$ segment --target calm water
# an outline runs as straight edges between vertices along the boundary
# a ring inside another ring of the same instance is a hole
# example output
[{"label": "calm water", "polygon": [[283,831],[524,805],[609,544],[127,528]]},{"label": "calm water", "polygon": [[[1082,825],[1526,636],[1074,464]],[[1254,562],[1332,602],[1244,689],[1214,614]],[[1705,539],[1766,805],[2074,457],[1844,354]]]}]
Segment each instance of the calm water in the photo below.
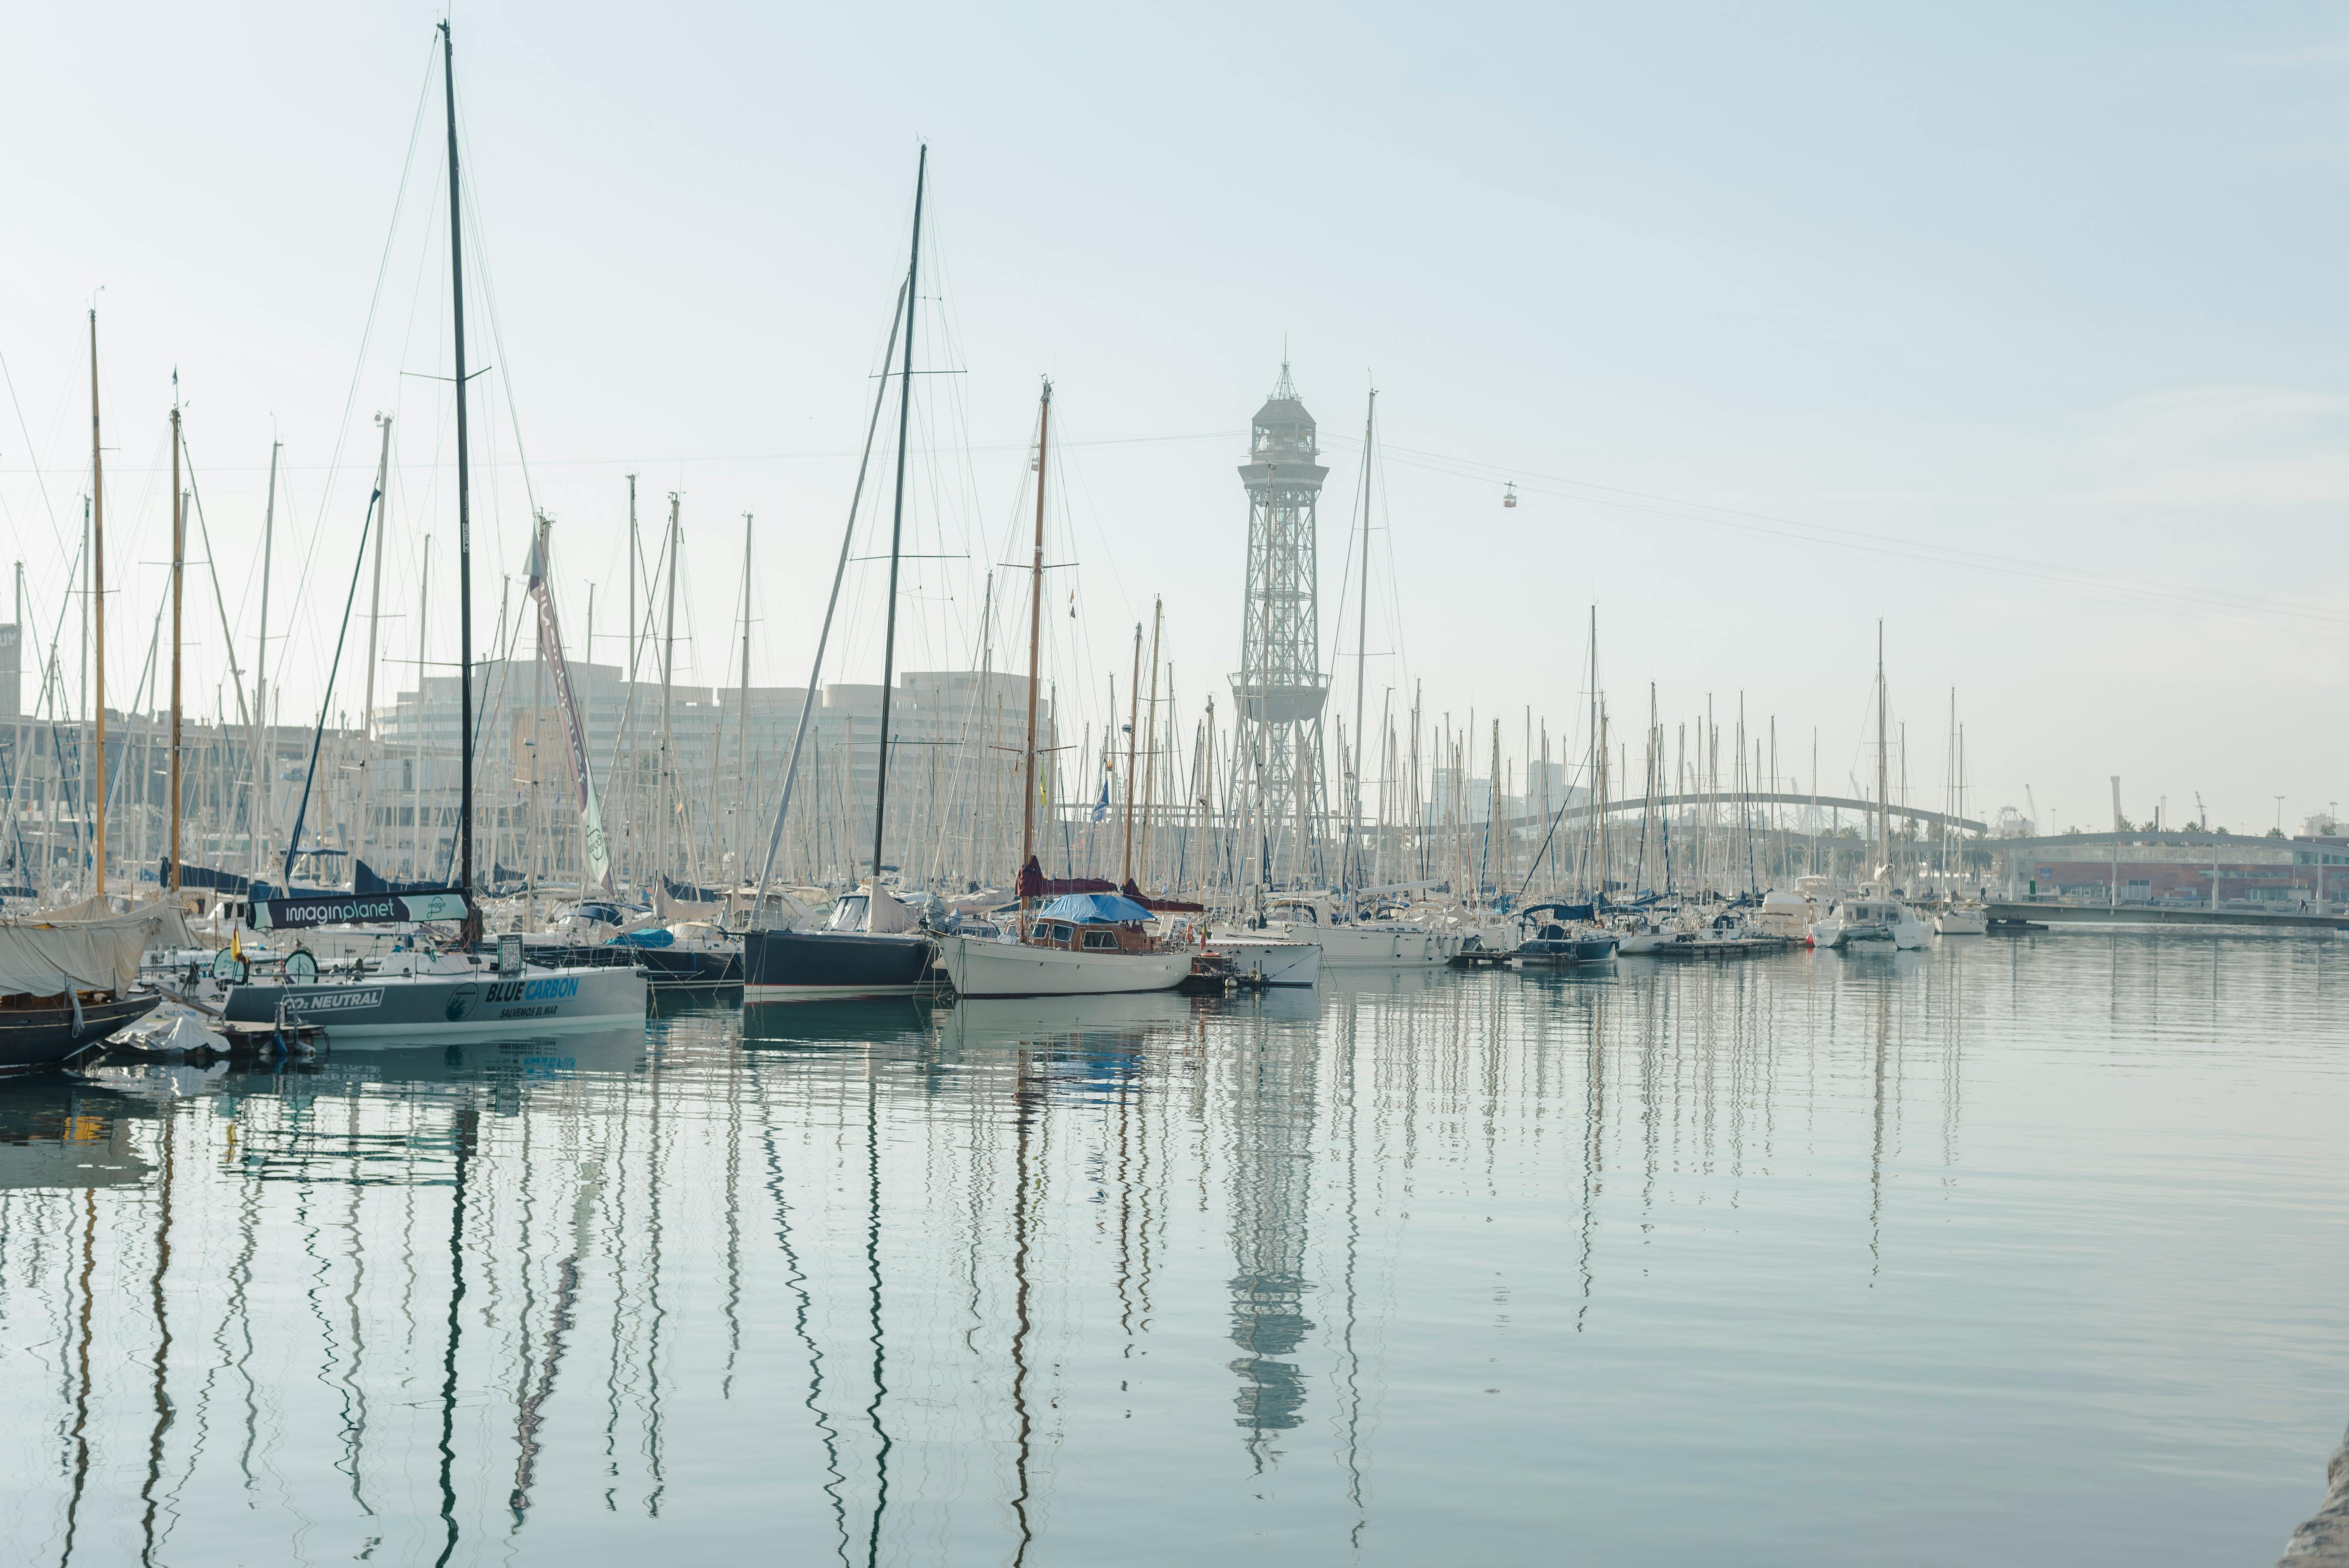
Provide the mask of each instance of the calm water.
[{"label": "calm water", "polygon": [[627,1037],[343,1056],[311,1069],[0,1088],[0,1541],[9,1563],[840,1562],[843,1563],[2264,1563],[2320,1499],[2322,1465],[2349,1414],[2349,944],[2192,934],[1952,943],[1935,952],[1549,977],[1416,975],[1255,1001],[855,1006],[680,1012]]}]

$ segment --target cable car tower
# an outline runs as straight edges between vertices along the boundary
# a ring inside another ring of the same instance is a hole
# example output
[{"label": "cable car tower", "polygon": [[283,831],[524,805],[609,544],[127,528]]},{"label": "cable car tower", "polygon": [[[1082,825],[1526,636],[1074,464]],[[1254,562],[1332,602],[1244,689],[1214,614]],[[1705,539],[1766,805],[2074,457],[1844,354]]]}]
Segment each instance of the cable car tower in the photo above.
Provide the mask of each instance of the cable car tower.
[{"label": "cable car tower", "polygon": [[1318,494],[1329,470],[1318,463],[1317,426],[1296,395],[1285,360],[1277,387],[1253,418],[1249,459],[1238,469],[1250,505],[1241,671],[1232,678],[1237,711],[1235,794],[1250,803],[1239,848],[1259,885],[1307,884],[1319,879],[1319,840],[1326,815],[1322,716],[1329,683],[1318,662]]}]

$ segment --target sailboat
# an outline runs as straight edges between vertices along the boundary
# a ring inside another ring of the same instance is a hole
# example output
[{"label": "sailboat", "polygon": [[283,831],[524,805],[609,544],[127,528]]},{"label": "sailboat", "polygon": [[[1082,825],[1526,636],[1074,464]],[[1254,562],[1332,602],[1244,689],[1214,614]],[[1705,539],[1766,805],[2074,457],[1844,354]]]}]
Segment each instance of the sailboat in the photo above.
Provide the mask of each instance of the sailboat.
[{"label": "sailboat", "polygon": [[[494,957],[479,952],[482,921],[474,899],[473,806],[475,765],[471,661],[470,480],[462,293],[462,234],[451,35],[446,20],[438,25],[443,48],[449,150],[460,572],[460,804],[458,884],[448,888],[255,900],[250,918],[255,929],[295,931],[343,924],[460,923],[455,944],[437,949],[417,930],[380,961],[354,963],[341,975],[321,980],[315,956],[298,947],[286,954],[274,979],[255,978],[238,944],[219,956],[214,975],[227,984],[222,1013],[227,1026],[250,1032],[322,1025],[334,1042],[481,1038],[642,1021],[646,1005],[646,980],[634,967],[548,968],[526,963],[520,934],[501,936]],[[360,537],[361,558],[383,499],[381,468]]]},{"label": "sailboat", "polygon": [[1855,941],[1889,941],[1903,950],[1924,947],[1930,934],[1926,923],[1899,896],[1893,885],[1889,830],[1890,808],[1886,689],[1883,666],[1882,626],[1880,622],[1877,683],[1878,774],[1877,784],[1878,827],[1878,862],[1874,875],[1854,892],[1838,897],[1810,930],[1812,945],[1837,950]]},{"label": "sailboat", "polygon": [[941,959],[958,995],[976,998],[1087,995],[1171,990],[1191,972],[1193,954],[1187,947],[1167,946],[1149,934],[1154,912],[1115,892],[1066,894],[1038,909],[1045,881],[1035,846],[1041,603],[1051,386],[1047,380],[1040,396],[1036,462],[1037,507],[1031,573],[1030,622],[1019,916],[1015,932],[991,938],[950,934],[939,938]]},{"label": "sailboat", "polygon": [[[918,165],[911,249],[903,295],[903,358],[899,371],[900,409],[875,790],[871,881],[836,902],[823,929],[760,928],[772,865],[818,682],[812,676],[794,742],[743,949],[742,976],[745,1004],[790,1000],[910,995],[926,984],[935,949],[914,913],[881,885],[890,747],[889,725],[898,604],[896,593],[905,508],[914,330],[927,153],[924,148]],[[857,511],[854,499],[832,597],[835,608]],[[829,606],[817,654],[818,672],[833,620]],[[873,424],[876,428],[886,382],[875,397]],[[861,464],[856,490],[861,500],[864,472]],[[898,335],[898,325],[893,316],[892,348]]]}]

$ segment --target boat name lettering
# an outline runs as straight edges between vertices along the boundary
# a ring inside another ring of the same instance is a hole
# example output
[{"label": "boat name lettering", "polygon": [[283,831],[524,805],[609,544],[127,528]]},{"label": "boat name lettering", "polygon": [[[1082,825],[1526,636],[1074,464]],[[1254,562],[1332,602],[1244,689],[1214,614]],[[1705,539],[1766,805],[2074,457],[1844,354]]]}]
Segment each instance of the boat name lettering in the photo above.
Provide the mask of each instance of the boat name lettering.
[{"label": "boat name lettering", "polygon": [[380,987],[360,990],[325,991],[289,997],[288,1006],[306,1015],[330,1011],[342,1011],[372,1008],[380,1005],[384,993]]},{"label": "boat name lettering", "polygon": [[578,987],[578,977],[570,976],[497,983],[487,987],[483,996],[483,1004],[489,1006],[524,1001],[551,1001],[575,996]]}]

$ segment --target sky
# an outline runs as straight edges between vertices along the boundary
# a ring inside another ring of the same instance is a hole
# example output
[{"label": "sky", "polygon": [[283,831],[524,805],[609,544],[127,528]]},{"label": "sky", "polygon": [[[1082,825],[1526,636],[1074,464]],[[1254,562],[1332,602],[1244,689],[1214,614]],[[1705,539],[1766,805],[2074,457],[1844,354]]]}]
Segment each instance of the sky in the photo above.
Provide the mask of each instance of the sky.
[{"label": "sky", "polygon": [[[2027,802],[2044,827],[2108,826],[2115,774],[2127,817],[2262,830],[2349,799],[2349,732],[2328,722],[2344,673],[2349,330],[2339,279],[2349,171],[2349,10],[2307,5],[779,6],[460,4],[453,15],[467,200],[478,652],[489,649],[537,506],[549,514],[567,639],[623,660],[630,472],[649,559],[678,495],[679,680],[739,681],[744,512],[751,513],[750,680],[805,683],[906,253],[917,149],[930,149],[904,545],[900,668],[1023,664],[1025,588],[984,614],[986,573],[1024,560],[1037,386],[1054,382],[1047,662],[1074,727],[1101,725],[1155,599],[1183,726],[1238,667],[1247,511],[1234,468],[1285,355],[1328,449],[1320,532],[1321,634],[1340,713],[1394,702],[1522,755],[1528,717],[1578,758],[1595,611],[1600,686],[1636,775],[1651,687],[1668,745],[1705,708],[1778,747],[1777,776],[1847,795],[1870,773],[1877,623],[1913,802],[1941,802],[1953,691],[1975,817]],[[107,469],[110,701],[141,684],[169,575],[168,417],[175,366],[210,552],[187,579],[191,706],[233,707],[223,618],[254,667],[271,440],[281,439],[268,665],[289,723],[316,714],[352,588],[381,410],[394,416],[378,696],[456,656],[445,151],[433,7],[17,6],[1,21],[0,551],[25,562],[29,614],[79,687],[72,570],[88,479],[88,309],[97,303]],[[858,534],[827,679],[878,678],[894,404]],[[1353,654],[1365,398],[1376,386],[1368,659]],[[363,577],[333,706],[357,707],[368,593]],[[422,540],[434,539],[429,621],[418,622]]]}]

